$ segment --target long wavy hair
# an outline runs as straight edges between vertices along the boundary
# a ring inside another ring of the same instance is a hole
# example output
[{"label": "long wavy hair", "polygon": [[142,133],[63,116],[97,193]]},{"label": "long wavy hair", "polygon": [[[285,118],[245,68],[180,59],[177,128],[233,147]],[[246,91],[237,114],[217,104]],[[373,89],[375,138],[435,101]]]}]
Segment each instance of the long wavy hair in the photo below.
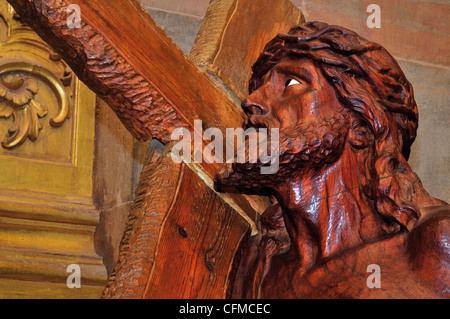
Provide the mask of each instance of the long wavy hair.
[{"label": "long wavy hair", "polygon": [[423,190],[420,180],[407,163],[412,143],[415,139],[418,125],[418,112],[411,85],[395,60],[382,46],[367,40],[348,29],[319,22],[310,22],[293,28],[286,34],[280,34],[267,44],[263,52],[253,66],[253,73],[249,85],[250,94],[262,84],[262,78],[269,71],[283,58],[287,56],[304,57],[315,61],[334,88],[341,103],[366,124],[374,135],[375,145],[375,180],[366,192],[368,196],[374,199],[376,209],[381,215],[405,229],[409,229],[415,224],[420,214],[413,195],[418,189]]}]

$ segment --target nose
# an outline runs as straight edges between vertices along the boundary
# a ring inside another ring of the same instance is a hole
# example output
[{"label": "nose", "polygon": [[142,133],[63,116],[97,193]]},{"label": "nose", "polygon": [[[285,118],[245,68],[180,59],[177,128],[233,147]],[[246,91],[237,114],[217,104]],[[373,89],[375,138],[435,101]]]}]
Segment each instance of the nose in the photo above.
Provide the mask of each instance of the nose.
[{"label": "nose", "polygon": [[258,98],[258,95],[254,92],[244,100],[242,102],[241,106],[244,111],[247,115],[247,116],[254,115],[265,115],[269,110],[268,106],[264,103],[262,99]]}]

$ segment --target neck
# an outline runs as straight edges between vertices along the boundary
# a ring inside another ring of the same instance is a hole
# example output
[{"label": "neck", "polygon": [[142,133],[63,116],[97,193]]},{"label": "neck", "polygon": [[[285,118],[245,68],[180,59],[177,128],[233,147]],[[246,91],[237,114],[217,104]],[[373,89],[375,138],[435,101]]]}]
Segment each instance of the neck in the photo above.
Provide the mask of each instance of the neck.
[{"label": "neck", "polygon": [[360,184],[362,180],[366,180],[362,174],[363,169],[358,169],[357,154],[347,148],[338,161],[318,174],[306,174],[293,179],[275,188],[275,194],[283,209],[285,222],[291,241],[291,253],[296,255],[303,269],[309,269],[317,260],[334,255],[342,251],[377,239],[384,235],[384,231],[378,226],[383,223],[372,202],[364,193]]}]

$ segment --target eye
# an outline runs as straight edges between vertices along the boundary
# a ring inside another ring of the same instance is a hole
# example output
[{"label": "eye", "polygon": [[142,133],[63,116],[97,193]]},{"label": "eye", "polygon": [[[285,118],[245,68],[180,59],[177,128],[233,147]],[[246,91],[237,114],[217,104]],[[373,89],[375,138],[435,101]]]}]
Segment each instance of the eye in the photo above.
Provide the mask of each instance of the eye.
[{"label": "eye", "polygon": [[290,79],[286,81],[285,86],[286,87],[294,85],[301,84],[298,80],[294,79]]}]

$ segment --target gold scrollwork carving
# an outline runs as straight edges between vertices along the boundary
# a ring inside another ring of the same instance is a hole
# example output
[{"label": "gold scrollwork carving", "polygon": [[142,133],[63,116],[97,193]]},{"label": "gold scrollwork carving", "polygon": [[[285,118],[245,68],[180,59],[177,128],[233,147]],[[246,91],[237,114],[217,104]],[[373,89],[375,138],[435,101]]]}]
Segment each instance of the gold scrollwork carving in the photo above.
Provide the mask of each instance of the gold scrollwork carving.
[{"label": "gold scrollwork carving", "polygon": [[53,73],[39,66],[19,62],[0,66],[0,117],[10,118],[12,115],[14,119],[12,126],[8,129],[8,134],[2,142],[2,146],[6,148],[12,148],[22,143],[28,138],[33,141],[36,140],[42,127],[38,119],[47,116],[48,111],[48,107],[34,99],[38,91],[38,81],[36,77],[47,82],[54,91],[58,99],[59,105],[59,111],[57,115],[50,119],[50,124],[55,127],[62,125],[69,115],[70,103],[70,98],[63,84],[57,79]]},{"label": "gold scrollwork carving", "polygon": [[[71,88],[72,78],[72,72],[62,60],[39,38],[26,26],[21,23],[19,18],[9,5],[1,3],[0,10],[0,118],[12,119],[12,123],[5,134],[6,135],[1,143],[2,147],[6,149],[12,149],[24,143],[28,139],[34,142],[38,137],[43,127],[40,121],[48,115],[50,109],[57,108],[57,114],[51,117],[49,122],[52,127],[60,127],[70,117],[72,100],[72,92]],[[57,99],[58,105],[54,107],[54,99],[45,94],[39,98],[40,82],[49,87]]]}]

